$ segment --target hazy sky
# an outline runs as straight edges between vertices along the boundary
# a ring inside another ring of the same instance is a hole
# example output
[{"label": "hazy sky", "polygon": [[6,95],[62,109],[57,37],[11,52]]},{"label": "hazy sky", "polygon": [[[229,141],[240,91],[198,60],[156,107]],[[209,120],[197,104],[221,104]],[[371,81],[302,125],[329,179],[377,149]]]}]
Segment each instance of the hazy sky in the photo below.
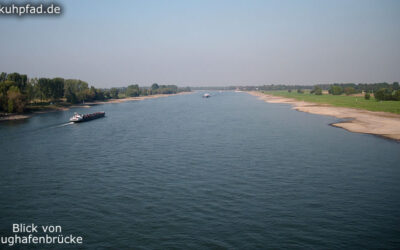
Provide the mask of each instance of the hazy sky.
[{"label": "hazy sky", "polygon": [[277,84],[310,84],[340,82],[371,82],[386,81],[391,82],[400,80],[400,1],[370,0],[317,1],[238,1],[205,0],[192,1],[156,0],[131,1],[69,0],[62,2],[64,15],[57,17],[0,17],[0,71],[25,73],[29,76],[76,78],[84,80],[97,87],[123,86],[134,83],[145,86],[155,82],[162,84],[176,84],[181,86],[246,85]]}]

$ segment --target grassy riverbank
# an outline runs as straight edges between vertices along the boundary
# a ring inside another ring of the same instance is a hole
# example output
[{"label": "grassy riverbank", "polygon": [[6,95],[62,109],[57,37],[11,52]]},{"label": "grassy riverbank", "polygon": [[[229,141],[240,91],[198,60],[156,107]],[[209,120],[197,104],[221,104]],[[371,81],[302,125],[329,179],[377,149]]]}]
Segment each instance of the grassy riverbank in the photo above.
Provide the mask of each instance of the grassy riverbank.
[{"label": "grassy riverbank", "polygon": [[263,93],[275,96],[290,98],[301,101],[316,103],[321,104],[327,104],[338,107],[347,107],[351,108],[362,109],[372,111],[380,111],[393,113],[400,114],[400,101],[376,101],[372,96],[370,100],[367,100],[362,96],[331,95],[327,94],[319,95],[310,94],[308,91],[302,94],[293,91],[290,93],[286,91],[263,91]]}]

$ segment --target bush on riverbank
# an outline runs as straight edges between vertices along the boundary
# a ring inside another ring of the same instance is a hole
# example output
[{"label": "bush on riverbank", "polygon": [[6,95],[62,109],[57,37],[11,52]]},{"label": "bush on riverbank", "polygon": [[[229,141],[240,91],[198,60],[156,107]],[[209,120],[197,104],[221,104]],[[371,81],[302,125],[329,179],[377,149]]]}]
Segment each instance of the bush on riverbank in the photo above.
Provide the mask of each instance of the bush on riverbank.
[{"label": "bush on riverbank", "polygon": [[378,101],[387,101],[391,100],[394,101],[400,101],[400,90],[393,91],[392,89],[388,88],[383,88],[381,89],[380,89],[374,93],[375,99]]},{"label": "bush on riverbank", "polygon": [[313,89],[313,90],[310,91],[311,94],[320,95],[322,95],[322,90],[319,86],[315,86]]}]

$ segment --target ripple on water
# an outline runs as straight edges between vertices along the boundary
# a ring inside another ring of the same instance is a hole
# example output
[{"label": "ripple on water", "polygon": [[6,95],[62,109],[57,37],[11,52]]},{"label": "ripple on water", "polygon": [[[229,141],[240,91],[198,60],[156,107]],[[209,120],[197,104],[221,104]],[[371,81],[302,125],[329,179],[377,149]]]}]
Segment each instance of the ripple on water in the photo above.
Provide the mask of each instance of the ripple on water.
[{"label": "ripple on water", "polygon": [[108,114],[106,118],[86,123],[69,125],[66,120],[75,110],[36,116],[23,123],[10,126],[0,125],[0,182],[0,233],[9,232],[9,225],[16,222],[53,223],[60,224],[70,233],[83,235],[88,248],[200,249],[208,248],[250,249],[269,248],[400,248],[400,211],[400,193],[399,144],[372,136],[351,133],[328,125],[336,119],[293,111],[288,105],[268,104],[244,93],[222,93],[206,100],[197,93],[190,95],[91,107],[92,111],[103,110]]}]

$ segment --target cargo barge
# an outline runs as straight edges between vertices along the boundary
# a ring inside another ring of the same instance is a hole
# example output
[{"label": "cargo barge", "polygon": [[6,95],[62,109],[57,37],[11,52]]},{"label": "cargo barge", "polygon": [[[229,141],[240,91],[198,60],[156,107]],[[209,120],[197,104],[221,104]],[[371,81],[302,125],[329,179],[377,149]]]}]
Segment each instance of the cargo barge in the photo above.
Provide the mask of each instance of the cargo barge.
[{"label": "cargo barge", "polygon": [[105,116],[105,112],[95,112],[97,113],[85,114],[81,114],[75,113],[73,117],[70,118],[70,122],[72,122],[76,123],[88,121],[103,117]]}]

